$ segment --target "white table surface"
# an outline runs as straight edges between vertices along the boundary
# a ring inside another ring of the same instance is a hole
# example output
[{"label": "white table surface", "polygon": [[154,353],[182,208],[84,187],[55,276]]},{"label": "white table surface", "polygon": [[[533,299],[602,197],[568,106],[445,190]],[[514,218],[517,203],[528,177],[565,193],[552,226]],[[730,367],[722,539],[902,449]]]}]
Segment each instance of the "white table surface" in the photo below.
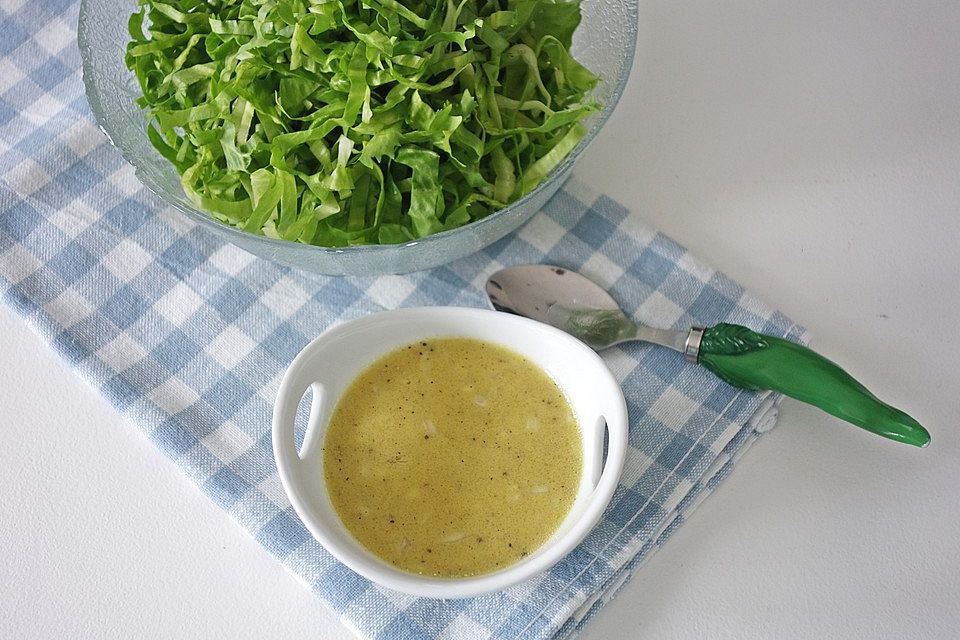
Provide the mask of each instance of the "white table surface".
[{"label": "white table surface", "polygon": [[[960,2],[836,0],[822,3],[643,1],[637,65],[619,111],[581,163],[579,175],[812,329],[818,349],[842,363],[880,395],[917,416],[933,432],[933,444],[924,451],[882,440],[794,401],[784,401],[779,426],[755,445],[733,475],[590,625],[583,638],[956,638],[960,624],[960,352],[956,329],[960,296]],[[0,312],[0,562],[0,637],[351,638],[350,633],[230,519],[197,491],[151,444],[58,361],[19,319],[6,310]]]}]

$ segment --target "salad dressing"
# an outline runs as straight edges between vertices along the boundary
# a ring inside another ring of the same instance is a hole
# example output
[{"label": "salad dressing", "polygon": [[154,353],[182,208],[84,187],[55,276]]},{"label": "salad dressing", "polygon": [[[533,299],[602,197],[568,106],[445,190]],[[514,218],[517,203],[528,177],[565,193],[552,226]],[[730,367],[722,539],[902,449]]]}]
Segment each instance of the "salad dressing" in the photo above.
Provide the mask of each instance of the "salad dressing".
[{"label": "salad dressing", "polygon": [[514,563],[536,550],[560,525],[575,500],[582,472],[581,436],[569,404],[559,387],[543,370],[516,353],[494,344],[466,338],[443,338],[419,342],[397,349],[369,366],[343,394],[331,418],[324,445],[324,469],[329,496],[344,525],[359,542],[380,558],[406,571],[432,576],[463,577],[495,571]]}]

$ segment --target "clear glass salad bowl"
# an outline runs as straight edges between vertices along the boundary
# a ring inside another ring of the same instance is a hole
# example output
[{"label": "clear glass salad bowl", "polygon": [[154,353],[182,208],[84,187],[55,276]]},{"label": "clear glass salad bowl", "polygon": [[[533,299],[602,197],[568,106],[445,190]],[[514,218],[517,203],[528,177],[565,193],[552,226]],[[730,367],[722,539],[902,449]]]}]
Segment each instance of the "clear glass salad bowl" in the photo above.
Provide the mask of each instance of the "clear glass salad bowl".
[{"label": "clear glass salad bowl", "polygon": [[569,176],[572,166],[607,121],[622,94],[634,57],[637,28],[637,0],[584,0],[582,21],[574,37],[572,50],[577,60],[601,77],[595,93],[603,108],[585,122],[588,132],[570,154],[531,193],[485,218],[457,228],[403,244],[328,248],[265,237],[227,226],[194,207],[183,192],[176,169],[148,142],[145,115],[135,103],[140,94],[136,78],[124,65],[124,53],[129,37],[127,27],[129,15],[137,9],[137,0],[81,0],[78,33],[86,95],[99,126],[131,165],[141,182],[175,210],[219,236],[253,254],[289,266],[320,274],[365,276],[411,272],[439,266],[477,252],[519,227],[538,212]]}]

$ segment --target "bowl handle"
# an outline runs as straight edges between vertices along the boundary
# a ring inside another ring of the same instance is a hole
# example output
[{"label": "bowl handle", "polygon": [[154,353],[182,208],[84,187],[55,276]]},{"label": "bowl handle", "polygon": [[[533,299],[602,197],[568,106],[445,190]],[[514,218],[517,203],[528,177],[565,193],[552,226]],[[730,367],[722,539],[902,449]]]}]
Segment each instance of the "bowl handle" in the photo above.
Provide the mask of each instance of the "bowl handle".
[{"label": "bowl handle", "polygon": [[321,420],[323,414],[326,389],[320,382],[314,382],[310,387],[312,392],[310,412],[302,445],[300,449],[300,459],[308,459],[313,457],[316,451],[321,445],[322,440],[321,435]]},{"label": "bowl handle", "polygon": [[[302,372],[292,368],[284,378],[279,388],[273,414],[273,446],[277,464],[295,464],[314,455],[322,440],[320,436],[325,392],[324,386],[318,382],[311,382]],[[301,449],[297,452],[295,437],[296,415],[301,401],[308,388],[312,391],[310,413]]]},{"label": "bowl handle", "polygon": [[625,441],[615,437],[606,417],[602,415],[597,419],[597,427],[595,435],[597,442],[595,457],[596,461],[591,479],[594,492],[609,488],[612,493],[618,483],[622,471],[626,453]]},{"label": "bowl handle", "polygon": [[598,485],[608,459],[606,450],[608,441],[608,428],[606,418],[602,415],[596,419],[594,428],[591,436],[594,440],[593,454],[591,464],[590,486],[595,489]]}]

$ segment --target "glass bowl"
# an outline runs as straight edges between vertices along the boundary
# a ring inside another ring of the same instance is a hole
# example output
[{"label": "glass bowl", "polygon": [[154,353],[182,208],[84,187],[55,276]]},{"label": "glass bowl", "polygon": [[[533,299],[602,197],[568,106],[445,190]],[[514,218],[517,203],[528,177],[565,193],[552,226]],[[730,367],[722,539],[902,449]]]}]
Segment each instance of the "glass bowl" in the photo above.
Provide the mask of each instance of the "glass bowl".
[{"label": "glass bowl", "polygon": [[609,118],[622,93],[632,65],[637,33],[637,0],[586,0],[582,6],[582,22],[575,34],[572,50],[578,60],[601,77],[594,94],[603,107],[585,122],[588,132],[571,153],[531,193],[485,218],[457,228],[403,244],[326,248],[256,235],[225,225],[193,206],[184,193],[176,169],[160,155],[147,138],[145,115],[134,101],[141,95],[135,77],[124,65],[125,46],[129,39],[127,24],[130,14],[137,9],[137,0],[81,0],[78,35],[86,94],[97,123],[120,153],[133,166],[140,181],[174,209],[221,237],[253,254],[289,266],[320,274],[365,276],[411,272],[439,266],[477,252],[519,227],[537,213],[568,177],[573,165]]}]

